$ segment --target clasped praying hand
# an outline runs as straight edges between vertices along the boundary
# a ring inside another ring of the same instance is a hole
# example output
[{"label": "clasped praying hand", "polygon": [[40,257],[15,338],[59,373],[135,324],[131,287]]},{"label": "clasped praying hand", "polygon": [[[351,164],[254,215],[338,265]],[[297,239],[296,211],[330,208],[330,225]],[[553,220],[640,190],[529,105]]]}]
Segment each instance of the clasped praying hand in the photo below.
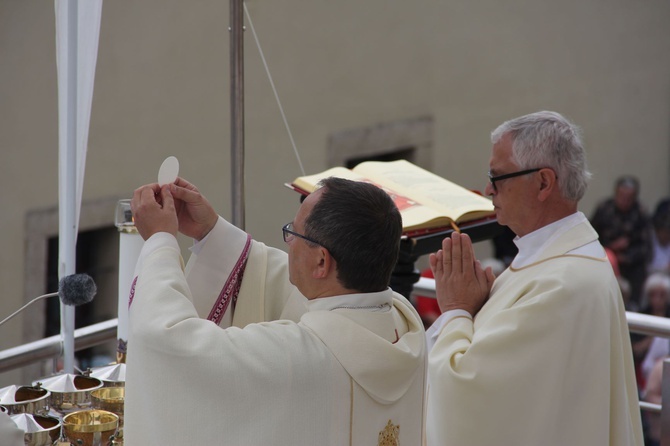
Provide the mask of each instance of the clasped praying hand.
[{"label": "clasped praying hand", "polygon": [[437,299],[441,312],[458,309],[465,310],[474,317],[482,307],[487,300],[495,277],[490,267],[483,269],[480,263],[475,257],[472,241],[467,234],[461,234],[454,231],[451,236],[443,239],[442,248],[435,253],[430,255],[429,261],[435,280]]}]

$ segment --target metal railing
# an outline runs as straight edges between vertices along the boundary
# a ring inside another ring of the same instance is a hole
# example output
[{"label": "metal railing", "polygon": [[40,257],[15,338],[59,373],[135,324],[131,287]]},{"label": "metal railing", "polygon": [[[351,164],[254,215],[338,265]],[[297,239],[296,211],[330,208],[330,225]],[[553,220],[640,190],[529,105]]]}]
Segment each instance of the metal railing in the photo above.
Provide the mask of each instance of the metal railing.
[{"label": "metal railing", "polygon": [[[61,354],[62,347],[60,335],[56,335],[26,344],[0,351],[0,372],[5,372],[42,360],[51,359]],[[116,338],[118,319],[111,319],[106,321],[75,330],[75,350],[77,351],[98,345]],[[630,332],[647,335],[670,338],[670,319],[632,312],[627,312],[626,315]],[[435,288],[433,279],[421,278],[414,286],[412,294],[435,298]]]},{"label": "metal railing", "polygon": [[[8,349],[0,351],[0,373],[8,371],[34,363],[38,361],[52,359],[58,357],[62,351],[61,337],[57,335]],[[75,351],[81,350],[98,345],[116,338],[118,319],[111,319],[106,321],[75,330]],[[653,336],[670,338],[670,319],[632,312],[627,312],[626,316],[630,332]],[[662,405],[640,401],[641,409],[647,411],[661,413],[662,433],[662,444],[670,444],[663,441],[667,435],[670,442],[670,359],[665,359],[663,368]],[[413,295],[436,297],[434,279],[422,278],[413,287]]]},{"label": "metal railing", "polygon": [[[0,351],[0,373],[8,371],[28,365],[38,361],[52,359],[61,355],[62,349],[62,339],[60,335],[56,335],[8,349]],[[105,342],[116,339],[117,333],[118,319],[111,319],[103,322],[74,330],[75,343],[74,347],[76,351],[99,345]]]}]

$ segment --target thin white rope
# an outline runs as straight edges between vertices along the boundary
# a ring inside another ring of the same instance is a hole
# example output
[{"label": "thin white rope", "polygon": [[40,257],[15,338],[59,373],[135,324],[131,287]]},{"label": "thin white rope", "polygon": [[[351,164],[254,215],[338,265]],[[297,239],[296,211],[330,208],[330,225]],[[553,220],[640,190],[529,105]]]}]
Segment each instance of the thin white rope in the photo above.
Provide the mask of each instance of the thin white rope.
[{"label": "thin white rope", "polygon": [[276,89],[262,49],[258,38],[245,2],[243,2],[243,5],[245,13],[249,22],[250,27],[258,49],[275,97],[291,143],[298,163],[303,176],[306,175],[302,162],[293,137],[284,111]]}]

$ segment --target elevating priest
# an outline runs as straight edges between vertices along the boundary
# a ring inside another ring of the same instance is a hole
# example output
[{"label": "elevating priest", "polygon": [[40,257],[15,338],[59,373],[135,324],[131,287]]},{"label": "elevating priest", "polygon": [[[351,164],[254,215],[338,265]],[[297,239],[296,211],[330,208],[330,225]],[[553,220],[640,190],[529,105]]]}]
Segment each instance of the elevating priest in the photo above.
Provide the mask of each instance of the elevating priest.
[{"label": "elevating priest", "polygon": [[[422,445],[426,364],[425,334],[419,317],[410,303],[387,286],[397,259],[402,226],[399,212],[386,192],[370,184],[330,178],[304,200],[293,221],[282,228],[289,255],[253,240],[244,232],[219,217],[194,186],[180,178],[173,184],[161,187],[154,183],[135,190],[132,205],[136,226],[146,242],[139,257],[130,303],[125,410],[125,443],[132,445],[194,444],[245,445]],[[197,240],[184,274],[176,236],[178,231]]]}]

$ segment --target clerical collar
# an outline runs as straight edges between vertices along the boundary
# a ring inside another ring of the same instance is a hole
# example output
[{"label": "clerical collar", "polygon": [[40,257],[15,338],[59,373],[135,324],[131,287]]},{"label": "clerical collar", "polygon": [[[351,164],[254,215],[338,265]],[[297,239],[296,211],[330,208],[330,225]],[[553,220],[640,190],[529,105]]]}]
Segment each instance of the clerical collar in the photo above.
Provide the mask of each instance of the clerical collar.
[{"label": "clerical collar", "polygon": [[366,293],[360,293],[343,295],[326,297],[308,300],[306,304],[309,311],[329,311],[339,309],[357,309],[371,311],[387,311],[391,308],[393,299],[393,291],[388,287],[385,291]]},{"label": "clerical collar", "polygon": [[582,223],[587,220],[585,216],[582,212],[578,212],[543,227],[522,237],[517,237],[513,240],[519,251],[512,263],[513,268],[520,268],[536,261],[546,246],[550,245],[557,238],[574,227]]}]

